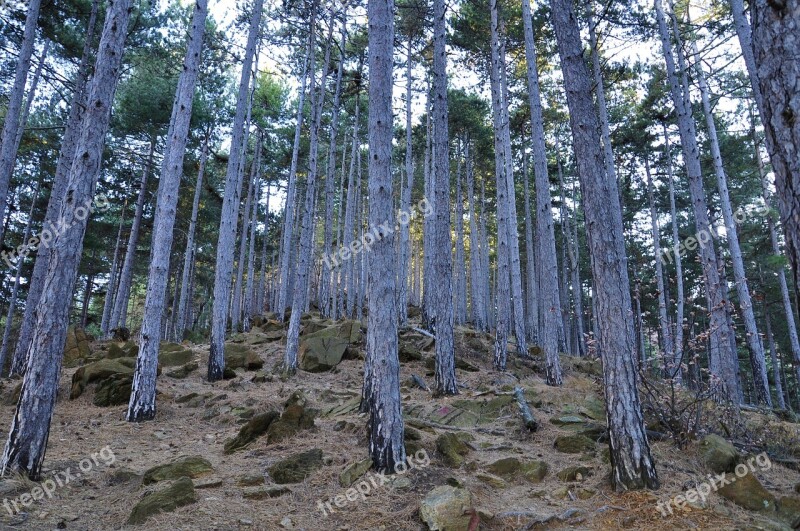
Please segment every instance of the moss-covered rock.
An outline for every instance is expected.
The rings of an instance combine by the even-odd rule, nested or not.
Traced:
[[[268,428],[279,416],[277,412],[273,411],[269,411],[254,416],[242,427],[236,437],[227,441],[224,445],[224,454],[231,454],[244,447],[257,438],[267,432]]]
[[[258,370],[262,368],[264,364],[262,359],[246,345],[242,345],[230,343],[226,343],[224,348],[225,364],[225,369],[232,370],[242,368],[249,371]]]
[[[135,363],[135,358],[121,358],[117,359],[103,359],[93,362],[81,367],[73,374],[70,398],[73,399],[78,398],[84,391],[89,384],[103,380],[115,375],[123,375],[132,376]]]
[[[165,367],[171,367],[184,365],[193,360],[194,356],[193,352],[179,344],[174,343],[162,342],[159,349],[159,364]]]
[[[183,477],[173,483],[173,484],[166,488],[149,494],[139,501],[133,509],[127,521],[128,525],[135,525],[144,523],[149,517],[162,512],[170,512],[179,507],[196,502],[196,495],[192,481],[187,477]]]
[[[590,471],[587,467],[583,466],[572,466],[562,470],[557,473],[557,477],[561,480],[566,482],[577,481],[582,481],[586,479],[590,473]]]
[[[735,480],[719,488],[717,492],[722,496],[740,506],[746,509],[754,511],[774,511],[776,507],[776,501],[773,495],[767,491],[756,477],[749,472],[741,477],[736,477]]]
[[[339,475],[339,482],[342,487],[349,487],[372,467],[372,460],[368,458],[363,460],[354,462],[347,466]]]
[[[167,480],[176,480],[183,477],[196,478],[213,471],[213,468],[210,462],[201,456],[182,456],[169,463],[156,466],[146,471],[141,482],[145,485]]]
[[[509,479],[520,476],[533,483],[540,483],[547,473],[549,468],[545,461],[521,461],[514,457],[506,457],[498,460],[488,465],[487,470],[494,475]]]
[[[420,505],[419,514],[421,519],[431,531],[463,531],[468,529],[472,511],[472,496],[468,490],[447,485],[436,487],[427,494]]]
[[[268,444],[275,443],[290,437],[299,431],[312,428],[314,424],[315,412],[306,407],[307,401],[305,397],[301,391],[295,391],[284,404],[284,409],[279,419],[275,420],[268,428],[267,433],[267,440]]]
[[[278,484],[283,484],[298,483],[302,481],[323,465],[323,454],[321,449],[315,449],[293,455],[276,463],[267,469],[273,480]]]
[[[705,465],[716,473],[733,472],[735,467],[739,460],[739,454],[732,444],[720,436],[715,434],[709,434],[700,441],[701,456]]]
[[[439,436],[436,441],[436,447],[445,465],[451,468],[458,468],[463,464],[465,456],[469,453],[470,449],[455,433],[446,433]]]
[[[561,435],[556,438],[554,444],[555,449],[560,452],[576,454],[595,450],[595,442],[584,435],[574,434],[576,435]]]
[[[99,407],[105,407],[121,405],[129,402],[132,388],[133,376],[125,374],[114,374],[103,380],[97,385],[93,399],[93,404]]]
[[[193,361],[182,366],[172,370],[166,372],[166,376],[177,379],[183,379],[189,376],[192,372],[196,371],[199,367],[197,362]]]
[[[779,518],[787,523],[793,529],[800,529],[800,498],[791,496],[786,496],[781,498],[780,498],[777,504]]]
[[[338,365],[341,361],[347,347],[349,343],[346,339],[333,336],[316,336],[312,335],[301,339],[298,355],[298,365],[300,369],[310,372],[322,372],[327,371]]]
[[[73,367],[77,365],[87,358],[92,354],[90,346],[90,338],[83,329],[74,326],[70,326],[67,331],[64,351],[63,364],[66,367]]]

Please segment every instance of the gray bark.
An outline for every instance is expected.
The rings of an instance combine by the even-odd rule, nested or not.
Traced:
[[[87,82],[90,66],[90,56],[93,45],[99,0],[93,0],[80,62],[75,80],[68,118],[62,139],[47,208],[43,224],[43,230],[52,228],[57,221],[66,188],[67,178],[75,152],[85,108]],[[39,252],[36,256],[33,272],[30,279],[25,311],[15,348],[11,374],[23,374],[27,361],[26,357],[33,333],[33,325],[35,321],[35,310],[41,295],[44,277],[49,267],[50,252]]]
[[[109,331],[109,324],[114,301],[114,296],[118,279],[119,263],[125,214],[127,206],[127,197],[120,211],[120,222],[108,281],[101,323],[101,331],[104,337],[108,335]]]
[[[208,365],[208,381],[216,381],[222,378],[225,363],[224,356],[224,344],[231,291],[231,278],[237,226],[237,218],[242,184],[241,180],[240,165],[243,164],[245,131],[244,126],[245,117],[249,104],[248,92],[255,49],[260,30],[263,5],[263,0],[254,0],[247,43],[238,92],[235,116],[233,123],[230,154],[226,171],[225,186],[217,248],[213,303],[210,353]]]
[[[19,398],[0,465],[0,474],[17,473],[24,474],[34,480],[39,478],[47,444],[51,419],[55,402],[69,316],[69,309],[73,294],[88,216],[88,206],[94,195],[97,178],[100,174],[104,141],[108,128],[115,89],[117,84],[131,9],[130,0],[119,0],[108,7],[92,80],[89,86],[89,101],[81,127],[72,164],[68,176],[66,190],[59,214],[71,229],[55,236],[48,250],[50,260],[35,317],[35,323],[28,353],[28,367],[23,380]]]
[[[598,346],[602,359],[612,472],[612,484],[616,490],[658,487],[658,479],[647,439],[637,386],[634,337],[631,316],[631,305],[622,216],[616,181],[609,180],[604,168],[604,157],[600,147],[600,128],[592,99],[590,75],[584,61],[578,23],[570,0],[551,0],[551,16],[557,40],[568,105],[575,153],[580,179],[597,301],[599,334]]]
[[[303,65],[303,72],[299,92],[299,96],[292,156],[286,194],[280,268],[280,278],[277,305],[274,309],[280,320],[284,321],[284,314],[288,303],[290,278],[293,272],[290,265],[293,249],[294,223],[296,195],[296,180],[306,94],[306,85],[309,74],[313,75],[314,47],[314,31],[310,30]],[[315,2],[312,13],[316,11]],[[313,27],[313,17],[310,25]]]
[[[462,180],[461,174],[462,159],[459,153],[456,174],[455,217],[455,243],[453,297],[454,313],[454,324],[459,325],[465,323],[467,319],[467,303],[466,270],[464,240]]]
[[[771,402],[765,356],[755,317],[738,236],[738,231],[730,198],[727,181],[720,150],[716,127],[711,106],[708,87],[699,58],[696,42],[692,40],[692,51],[698,62],[694,65],[700,90],[703,107],[720,198],[720,204],[726,229],[726,237],[729,247],[742,319],[745,325],[745,336],[748,347],[754,383],[754,389],[758,402],[771,407]],[[673,13],[673,19],[676,33],[679,29]]]
[[[414,178],[414,171],[412,143],[412,89],[413,79],[412,75],[413,59],[413,35],[409,34],[407,41],[406,67],[405,120],[405,168],[406,182],[404,186],[401,185],[401,211],[409,212],[411,201],[411,194]],[[410,224],[402,224],[400,238],[400,266],[398,276],[398,314],[400,326],[404,326],[407,321],[409,272],[411,255],[410,232]]]
[[[433,150],[432,179],[434,191],[433,232],[432,282],[431,289],[434,317],[433,321],[436,337],[435,345],[436,353],[434,393],[438,395],[451,395],[458,394],[455,371],[455,359],[453,330],[454,320],[451,253],[452,245],[450,233],[450,174],[448,114],[446,37],[446,12],[444,0],[433,0],[434,29],[433,50],[433,116],[434,134],[432,144]]]
[[[481,252],[482,243],[474,205],[475,192],[474,187],[474,169],[470,146],[472,145],[468,137],[465,142],[465,154],[468,208],[470,243],[470,291],[471,295],[470,304],[472,322],[475,329],[483,332],[488,331],[488,319],[486,313],[486,302],[484,298],[484,286],[488,283],[488,279],[484,276]]]
[[[738,376],[735,370],[735,354],[730,347],[728,320],[729,310],[728,304],[724,297],[717,265],[717,257],[712,235],[714,230],[709,220],[695,127],[693,119],[686,71],[679,48],[679,66],[684,75],[680,80],[676,70],[669,33],[666,23],[661,0],[654,0],[662,47],[666,64],[672,98],[677,116],[695,221],[696,232],[707,240],[704,245],[700,245],[700,259],[702,267],[705,290],[710,317],[710,333],[709,370],[719,388],[717,399],[737,402],[740,388]]]
[[[269,206],[271,194],[271,183],[267,182],[265,211],[264,224],[264,231],[262,245],[259,281],[256,289],[255,310],[259,314],[263,313],[267,303],[266,299],[267,289],[267,277],[268,273],[267,266],[267,258],[269,239],[269,229],[270,213]]]
[[[795,36],[800,32],[800,5],[796,2],[753,0],[752,5],[752,40],[758,80],[763,100],[762,120],[764,124],[766,143],[775,176],[775,186],[777,191],[779,210],[786,238],[787,254],[793,267],[795,294],[800,290],[800,119],[800,100],[796,96],[800,80],[800,44]]]
[[[539,254],[534,251],[533,227],[534,221],[530,206],[531,200],[529,186],[530,175],[528,165],[528,155],[523,152],[523,168],[524,200],[526,255],[526,328],[528,335],[528,339],[534,342],[538,342],[539,326],[537,269],[534,256]]]
[[[245,265],[248,261],[249,224],[251,216],[251,208],[257,188],[261,150],[261,138],[259,133],[247,183],[247,194],[241,216],[242,220],[239,240],[239,247],[235,282],[233,288],[231,308],[231,330],[238,333],[244,329],[244,303],[245,290],[244,281]],[[245,140],[245,154],[247,149],[247,140]],[[251,120],[247,120],[248,125]]]
[[[400,395],[397,327],[394,234],[379,228],[378,237],[371,250],[366,254],[368,262],[368,311],[365,370],[362,402],[368,410],[369,452],[376,470],[394,471],[399,463],[405,465],[404,429]],[[392,80],[394,27],[393,0],[369,0],[368,5],[368,26],[370,81],[369,86],[369,225],[374,227],[393,222],[391,155],[393,126],[392,113]]]
[[[684,362],[683,358],[684,312],[685,305],[684,284],[682,264],[682,258],[677,248],[680,242],[676,210],[671,149],[670,145],[669,132],[665,122],[664,126],[665,156],[669,188],[670,209],[673,245],[673,252],[672,256],[675,262],[676,280],[676,316],[673,349],[674,358],[682,367],[676,367],[675,379],[679,377]]]
[[[139,351],[137,359],[126,418],[130,423],[153,419],[156,412],[156,380],[162,316],[164,311],[166,290],[168,280],[175,218],[186,145],[188,139],[195,89],[201,57],[207,12],[207,0],[196,0],[183,68],[177,87],[167,139],[158,192],[152,240],[152,250],[144,308]]]
[[[6,316],[6,321],[0,349],[0,377],[4,373],[11,333],[14,314],[15,312],[24,258],[20,256],[17,261],[14,282],[9,299],[9,305]],[[42,172],[38,180],[33,194],[22,242],[23,245],[29,241],[33,222],[33,216],[36,204],[41,187],[43,174]]]
[[[538,261],[538,315],[541,322],[538,340],[546,361],[545,375],[548,385],[562,385],[562,377],[558,351],[558,323],[562,321],[560,297],[558,289],[558,269],[556,261],[555,233],[550,192],[540,92],[529,0],[523,0],[523,13],[527,70],[527,77],[531,118],[531,139],[533,150],[536,202],[537,239],[539,252]],[[568,295],[564,292],[565,300]]]
[[[348,175],[348,182],[345,214],[344,233],[342,240],[343,247],[349,247],[353,240],[356,220],[357,204],[355,174],[357,165],[360,165],[360,153],[358,132],[359,124],[360,98],[358,93],[356,97],[353,127],[351,157]],[[344,263],[344,280],[343,287],[346,292],[346,314],[352,318],[355,314],[355,304],[356,300],[355,291],[355,277],[353,259]]]
[[[147,182],[152,168],[156,141],[154,136],[150,142],[148,155],[142,173],[137,199],[135,215],[131,227],[125,257],[115,298],[115,302],[109,327],[109,332],[115,329],[126,327],[127,314],[133,274],[133,265],[136,258],[136,252],[147,189]]]
[[[181,342],[186,330],[188,308],[191,295],[188,288],[190,281],[190,272],[193,266],[195,250],[195,239],[203,179],[208,158],[210,131],[207,131],[203,143],[193,197],[193,206],[187,233],[186,247],[184,253],[184,260],[181,279],[181,289],[178,307],[178,318],[176,326],[176,340]]]
[[[15,76],[6,108],[6,114],[0,144],[0,220],[5,216],[5,208],[11,179],[13,172],[19,145],[19,131],[24,125],[21,114],[26,83],[31,64],[31,60],[35,44],[41,0],[29,0],[23,34],[16,65]],[[0,225],[0,244],[4,238],[5,227]]]

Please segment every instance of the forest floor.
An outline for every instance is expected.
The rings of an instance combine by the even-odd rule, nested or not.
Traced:
[[[433,353],[423,351],[424,360],[401,363],[402,400],[418,456],[427,454],[429,462],[415,461],[419,466],[370,489],[366,499],[358,498],[332,514],[325,514],[324,504],[347,492],[338,479],[345,466],[368,458],[364,418],[355,407],[362,386],[362,360],[346,359],[330,372],[312,373],[301,371],[286,382],[270,372],[283,357],[283,340],[268,342],[258,330],[244,339],[265,363],[263,373],[239,369],[235,378],[211,384],[203,380],[209,345],[189,345],[200,368],[182,380],[160,375],[156,420],[135,425],[124,420],[125,406],[97,407],[92,402],[93,389],[70,401],[72,369],[63,370],[45,463],[45,478],[68,469],[81,475],[21,512],[0,508],[0,529],[135,529],[125,524],[133,507],[145,494],[164,487],[162,483],[142,485],[141,476],[148,469],[183,456],[202,456],[211,462],[214,471],[194,479],[197,502],[149,518],[141,528],[165,530],[184,529],[425,530],[419,514],[420,503],[434,487],[451,483],[469,491],[482,530],[552,529],[786,529],[764,515],[742,509],[713,492],[706,501],[662,517],[656,503],[682,493],[693,482],[703,482],[711,471],[704,469],[696,442],[680,450],[669,439],[651,442],[661,484],[660,490],[615,494],[610,485],[606,443],[598,443],[575,453],[564,453],[553,447],[558,436],[574,434],[577,425],[603,422],[600,377],[575,358],[564,357],[565,379],[563,388],[546,387],[535,363],[511,361],[507,374],[491,370],[490,338],[462,328],[457,333],[457,356],[479,371],[456,370],[462,393],[457,397],[435,398],[410,382],[413,373],[432,383],[432,373],[424,363]],[[313,427],[271,444],[262,436],[232,455],[224,454],[223,444],[236,435],[249,414],[272,410],[281,412],[287,397],[301,389],[316,414]],[[290,491],[272,498],[265,493],[277,494],[267,469],[281,459],[309,449],[321,449],[325,464],[300,483],[286,485]],[[503,478],[485,473],[493,462],[509,457],[546,462],[548,471],[539,483],[511,473]],[[800,474],[775,463],[769,470],[758,470],[757,476],[775,497],[794,495]],[[450,468],[437,447],[437,437],[447,433],[470,433],[462,465]],[[525,429],[510,391],[517,385],[523,388],[541,427],[533,433]],[[10,398],[13,382],[4,382],[0,430],[7,433],[14,410]],[[2,503],[31,490],[36,484],[18,479],[5,480]],[[105,446],[114,453],[113,465],[102,461],[80,468]],[[560,479],[557,473],[571,466],[587,467],[573,482]],[[450,412],[467,410],[458,422]],[[195,400],[181,401],[194,392]]]

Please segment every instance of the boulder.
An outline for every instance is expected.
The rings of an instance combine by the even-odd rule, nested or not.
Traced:
[[[322,372],[327,371],[339,364],[349,343],[346,339],[333,336],[326,336],[324,337],[316,336],[314,337],[307,337],[301,340],[298,355],[298,365],[300,369],[310,372]]]
[[[79,364],[91,355],[90,339],[82,328],[77,328],[74,326],[70,326],[67,331],[64,352],[63,363],[65,367],[73,367]]]
[[[210,462],[201,456],[184,456],[176,459],[169,463],[156,466],[146,471],[142,480],[143,485],[146,485],[167,480],[176,480],[183,477],[196,478],[213,471],[213,468]]]
[[[83,392],[88,384],[103,380],[115,375],[123,375],[132,376],[134,371],[135,362],[135,358],[119,358],[117,359],[103,359],[93,362],[81,367],[73,374],[70,398],[74,399],[80,396]]]
[[[306,339],[314,338],[333,337],[345,340],[348,344],[359,344],[362,338],[361,327],[361,322],[354,320],[344,320],[331,325],[328,325],[312,332],[303,332]]]
[[[265,487],[245,489],[241,492],[245,499],[258,500],[262,500],[271,498],[275,498],[288,493],[292,491],[286,487],[271,486],[273,487]]]
[[[458,468],[463,464],[465,456],[469,453],[470,449],[455,433],[446,433],[437,437],[436,444],[437,450],[442,457],[444,464],[451,468]]]
[[[566,482],[577,481],[582,481],[587,478],[591,471],[587,467],[581,466],[572,466],[562,470],[557,473],[557,477],[561,480]]]
[[[267,469],[274,482],[280,484],[298,483],[302,481],[323,465],[323,452],[319,449],[313,449],[308,451],[293,455],[274,464]]]
[[[239,345],[230,343],[226,343],[224,348],[225,364],[225,369],[232,369],[242,368],[246,370],[258,370],[262,368],[264,364],[263,360],[254,352],[245,345]]]
[[[793,529],[800,529],[800,498],[796,497],[785,496],[785,497],[780,498],[777,505],[779,518],[786,522]]]
[[[514,457],[508,457],[496,461],[487,466],[487,470],[493,474],[507,479],[522,476],[527,480],[533,483],[537,483],[541,482],[548,472],[549,466],[543,461],[521,461]]]
[[[151,516],[155,515],[162,512],[170,512],[179,507],[196,502],[196,495],[192,481],[187,477],[182,477],[167,488],[148,494],[137,503],[128,519],[127,524],[132,525],[142,524]]]
[[[170,367],[184,365],[193,360],[194,356],[193,352],[179,344],[174,343],[162,342],[159,349],[159,364],[166,367]]]
[[[167,372],[166,371],[166,376],[177,379],[183,379],[187,377],[191,373],[199,368],[198,363],[193,361],[182,366]]]
[[[754,475],[749,472],[741,477],[736,477],[734,481],[719,488],[717,492],[722,496],[740,506],[746,509],[754,511],[774,511],[776,507],[776,501],[773,495],[768,492]]]
[[[306,408],[307,400],[301,391],[295,391],[284,404],[284,409],[280,417],[269,425],[267,432],[267,444],[275,443],[290,437],[301,430],[312,428],[314,424],[315,412]]]
[[[115,343],[111,343],[108,347],[107,352],[104,358],[111,359],[115,359],[125,357],[129,357],[132,355],[120,346],[120,344]]]
[[[574,434],[576,435],[561,435],[556,438],[554,444],[555,449],[560,452],[576,454],[594,450],[595,448],[595,442],[584,435]]]
[[[735,467],[739,460],[739,454],[733,445],[725,439],[718,435],[714,434],[710,434],[703,438],[700,443],[701,453],[702,460],[706,466],[716,473],[722,473],[733,472]]]
[[[269,411],[254,416],[242,427],[236,437],[227,441],[224,445],[224,454],[231,454],[244,447],[257,438],[267,432],[268,428],[279,416],[277,412],[273,411]]]
[[[339,482],[342,487],[349,487],[372,467],[372,460],[368,458],[363,460],[352,463],[345,468],[339,475]]]
[[[469,528],[472,512],[472,498],[470,492],[465,489],[447,485],[434,488],[424,497],[419,510],[419,514],[422,521],[427,524],[431,531],[463,531]]]
[[[133,376],[125,374],[114,374],[103,380],[97,385],[93,399],[93,404],[99,407],[105,407],[121,405],[129,402],[132,388]]]

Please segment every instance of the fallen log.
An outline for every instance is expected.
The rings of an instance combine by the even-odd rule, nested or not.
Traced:
[[[521,387],[516,387],[514,391],[514,395],[518,404],[522,418],[526,427],[529,431],[536,431],[538,428],[538,423],[535,419],[528,405]]]

